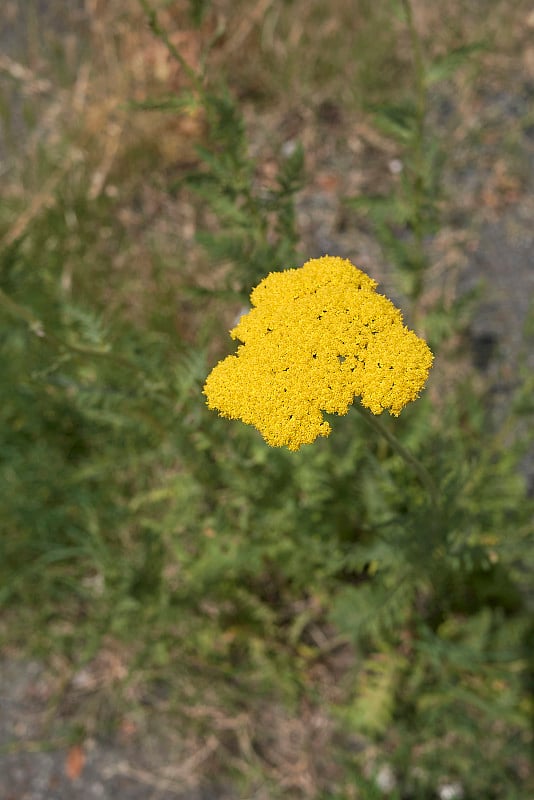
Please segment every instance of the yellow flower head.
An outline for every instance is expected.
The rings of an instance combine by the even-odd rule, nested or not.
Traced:
[[[254,425],[270,446],[287,446],[291,451],[330,433],[331,427],[322,412],[345,415],[355,396],[376,415],[387,409],[396,417],[407,403],[417,398],[426,381],[434,357],[425,341],[404,326],[401,313],[386,297],[375,292],[376,282],[343,258],[325,256],[307,261],[301,268],[271,273],[251,292],[252,308],[229,334],[242,343],[236,353],[219,362],[208,376],[204,388],[208,407],[219,411],[220,415]]]

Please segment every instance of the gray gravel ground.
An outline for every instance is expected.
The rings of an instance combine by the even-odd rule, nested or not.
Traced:
[[[114,741],[85,739],[83,745],[84,763],[78,777],[69,776],[69,754],[71,746],[60,740],[65,731],[63,720],[50,718],[50,677],[39,662],[5,659],[0,662],[0,800],[151,800],[231,800],[222,790],[192,788],[188,783],[192,773],[191,762],[171,750],[168,744],[151,736],[135,742],[121,743],[117,737]]]

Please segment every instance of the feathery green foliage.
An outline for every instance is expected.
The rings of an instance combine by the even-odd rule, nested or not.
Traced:
[[[187,285],[188,297],[196,297],[197,336],[181,336],[154,296],[148,314],[106,313],[105,274],[113,271],[113,254],[94,246],[95,230],[106,225],[119,243],[125,239],[116,198],[103,196],[89,204],[83,182],[58,181],[51,201],[0,254],[1,379],[0,535],[0,599],[15,621],[5,641],[25,640],[31,624],[32,645],[39,653],[63,652],[76,668],[93,657],[107,637],[115,637],[128,654],[127,685],[141,678],[147,694],[162,685],[178,710],[207,697],[233,714],[244,707],[252,714],[268,702],[296,712],[302,702],[321,705],[335,722],[339,747],[332,746],[331,761],[339,762],[340,777],[323,791],[325,797],[351,798],[351,785],[367,800],[379,796],[369,773],[387,761],[396,773],[396,788],[390,796],[432,798],[443,781],[459,781],[466,798],[529,797],[520,784],[531,741],[532,601],[529,589],[532,505],[517,467],[520,449],[495,426],[475,389],[458,381],[438,401],[431,391],[395,420],[384,419],[385,437],[354,411],[336,421],[335,434],[295,453],[268,448],[253,430],[217,417],[206,409],[201,391],[217,342],[208,350],[201,305],[220,298],[243,298],[264,274],[299,263],[295,198],[305,179],[302,147],[280,158],[275,189],[259,188],[240,103],[209,76],[196,76],[183,98],[150,100],[151,107],[178,113],[193,102],[203,107],[209,128],[198,151],[199,165],[168,192],[193,189],[200,207],[217,220],[198,236],[212,265],[225,267],[211,287]],[[424,242],[440,227],[440,159],[426,115],[426,89],[475,52],[471,46],[426,66],[408,2],[402,3],[413,40],[416,68],[414,100],[375,109],[375,123],[405,147],[405,170],[397,195],[353,201],[353,207],[365,206],[417,314],[430,261]],[[337,700],[321,696],[320,669],[335,674],[334,655],[345,653]],[[458,317],[445,321],[437,313],[426,318],[429,338],[440,352]],[[405,448],[437,488],[437,499],[403,454]],[[191,14],[199,25],[210,3],[191,2]],[[74,292],[64,289],[66,264],[77,272]],[[113,698],[117,713],[127,701],[118,687]],[[13,213],[7,206],[0,213],[3,234]],[[75,238],[69,220],[73,213],[79,222]],[[409,233],[402,241],[394,232],[398,225]],[[284,796],[284,787],[273,787],[272,796]],[[268,747],[258,731],[258,750]],[[510,431],[518,420],[511,408]]]

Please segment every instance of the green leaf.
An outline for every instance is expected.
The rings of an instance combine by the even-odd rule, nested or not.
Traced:
[[[390,651],[373,654],[367,658],[358,676],[356,695],[346,714],[351,725],[355,729],[364,733],[375,735],[383,735],[389,726],[394,712],[396,691],[400,675],[405,665],[405,659],[397,653]]]
[[[375,125],[385,134],[392,137],[405,144],[412,141],[416,132],[416,107],[412,102],[407,101],[403,103],[386,105],[370,108]]]
[[[189,0],[190,9],[189,10],[190,15],[193,22],[196,27],[200,27],[207,12],[211,6],[211,0]]]
[[[362,196],[346,198],[345,203],[351,208],[365,212],[376,223],[383,223],[403,225],[412,217],[412,209],[399,196],[393,195],[362,195]]]
[[[299,142],[293,152],[282,161],[277,178],[280,189],[280,196],[290,195],[302,187],[304,176],[304,151],[302,146]]]
[[[471,59],[472,55],[487,50],[487,43],[480,42],[475,42],[453,49],[443,57],[435,61],[428,67],[425,77],[425,83],[428,87],[440,81],[448,78]]]

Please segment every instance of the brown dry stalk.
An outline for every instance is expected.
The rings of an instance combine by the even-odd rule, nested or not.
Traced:
[[[50,207],[55,203],[54,191],[73,165],[81,157],[78,149],[71,150],[60,169],[51,176],[45,183],[42,190],[34,196],[28,207],[19,216],[5,235],[0,241],[0,248],[6,248],[10,246],[20,238],[34,219],[45,209]]]

